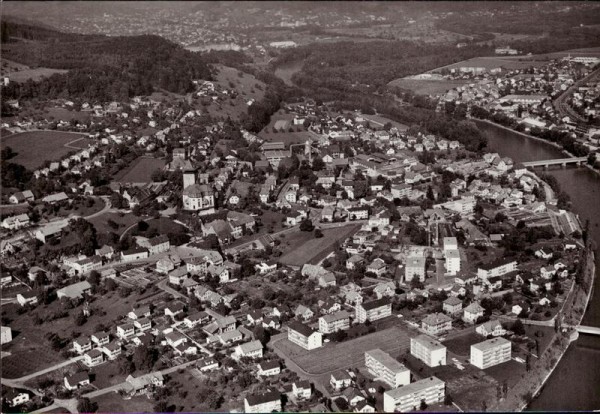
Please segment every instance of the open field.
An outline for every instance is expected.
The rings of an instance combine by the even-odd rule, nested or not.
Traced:
[[[44,116],[49,119],[56,120],[62,120],[68,122],[75,120],[85,123],[89,122],[91,116],[90,112],[72,111],[64,108],[58,107],[52,107],[44,110]]]
[[[152,412],[153,410],[154,401],[144,396],[138,396],[125,400],[116,393],[108,393],[93,399],[92,401],[97,402],[99,407],[98,412],[112,413],[127,412]]]
[[[152,182],[151,175],[155,170],[164,168],[165,164],[165,160],[145,157],[139,157],[132,165],[119,172],[115,177],[115,181],[123,183],[145,183]]]
[[[29,131],[11,135],[7,137],[3,137],[1,144],[2,148],[10,146],[17,155],[10,161],[32,170],[38,168],[43,165],[45,161],[58,161],[67,154],[72,151],[77,151],[64,145],[76,140],[80,147],[84,141],[92,142],[85,134],[69,133],[58,131]],[[35,147],[35,151],[31,150]]]
[[[54,74],[61,74],[69,71],[61,69],[43,68],[28,68],[16,71],[10,72],[3,72],[3,76],[9,77],[10,81],[17,82],[25,82],[30,79],[34,81],[38,81],[44,77],[48,77]]]
[[[219,71],[216,76],[215,85],[219,85],[223,89],[230,90],[234,89],[239,93],[238,96],[232,99],[224,95],[219,96],[224,100],[217,102],[213,102],[207,97],[201,97],[199,102],[209,102],[207,106],[199,105],[201,110],[205,111],[210,115],[216,118],[223,119],[230,117],[233,119],[239,119],[242,115],[247,113],[248,107],[247,102],[252,99],[259,102],[263,98],[266,87],[264,83],[258,80],[252,75],[227,66],[216,65]]]
[[[458,80],[432,80],[418,79],[400,78],[392,81],[387,85],[409,90],[420,95],[435,95],[447,92],[449,90],[469,83],[468,81]]]
[[[456,337],[442,343],[447,347],[449,351],[461,356],[470,357],[470,346],[476,343],[483,342],[485,338],[473,331],[467,334]]]
[[[48,367],[63,361],[59,354],[55,353],[49,346],[36,346],[29,350],[16,353],[12,348],[5,348],[14,354],[2,358],[2,366],[1,373],[3,378],[18,378]],[[24,337],[19,339],[26,340]],[[5,350],[4,346],[2,349]]]
[[[138,218],[130,214],[108,212],[108,213],[97,216],[88,220],[94,225],[98,233],[104,233],[113,232],[119,235],[128,227],[138,221]],[[114,229],[108,225],[108,220],[111,220],[118,224],[118,228]]]
[[[374,115],[362,114],[362,117],[370,122],[374,126],[382,127],[389,122],[394,127],[395,127],[401,131],[409,130],[408,126],[398,122],[392,120],[380,115]]]
[[[410,342],[408,333],[399,327],[394,327],[351,340],[340,343],[328,343],[324,347],[310,351],[305,350],[285,338],[278,341],[272,345],[281,351],[302,369],[310,374],[324,374],[354,366],[364,365],[364,352],[372,349],[379,348],[395,357],[405,353],[409,350]]]
[[[351,225],[347,226],[323,230],[323,238],[314,238],[314,232],[299,232],[292,235],[286,235],[281,244],[289,244],[289,248],[285,250],[284,254],[279,261],[284,264],[295,266],[300,266],[307,263],[315,263],[323,259],[332,249],[336,241],[342,240],[358,231],[361,225]]]

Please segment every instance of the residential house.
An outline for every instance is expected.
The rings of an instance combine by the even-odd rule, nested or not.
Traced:
[[[340,330],[344,330],[349,329],[350,325],[350,315],[346,310],[337,312],[325,315],[319,318],[319,331],[324,334],[329,334]]]
[[[476,327],[476,332],[481,335],[485,337],[490,336],[490,335],[495,337],[502,336],[506,334],[506,330],[503,328],[501,323],[497,320],[490,320]]]
[[[279,361],[272,360],[270,361],[264,361],[257,364],[258,370],[258,376],[272,376],[280,374],[281,370]]]
[[[237,345],[232,356],[233,358],[238,360],[243,357],[246,357],[254,359],[258,358],[262,358],[263,354],[263,347],[262,343],[258,340],[253,340],[253,341]]]
[[[288,340],[294,343],[307,350],[317,349],[323,345],[322,340],[322,334],[319,332],[314,330],[306,325],[296,321],[291,321],[288,325]]]
[[[282,410],[281,395],[278,391],[270,391],[262,394],[253,394],[247,395],[244,399],[244,413],[263,413],[278,412]]]
[[[477,322],[478,319],[484,315],[484,308],[480,306],[478,302],[474,302],[465,308],[464,307],[463,315],[463,319],[465,322],[473,324]]]
[[[437,335],[442,334],[452,329],[452,319],[446,315],[442,313],[433,313],[435,314],[430,314],[422,320],[421,327],[425,332],[431,335]]]
[[[74,374],[70,376],[64,376],[64,382],[65,388],[70,391],[72,391],[90,384],[90,377],[88,372],[84,371],[79,372]]]
[[[335,391],[339,391],[351,385],[353,380],[346,370],[340,370],[335,372],[330,375],[330,385]]]
[[[461,300],[454,296],[451,296],[443,302],[443,311],[448,314],[454,316],[459,314],[462,313],[462,304],[463,304],[462,300]]]

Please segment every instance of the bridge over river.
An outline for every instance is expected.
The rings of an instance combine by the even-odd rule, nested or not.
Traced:
[[[531,167],[533,168],[538,167],[542,167],[547,168],[553,165],[560,165],[565,167],[569,164],[575,164],[580,165],[587,162],[587,157],[569,157],[571,158],[554,159],[533,161],[523,162],[522,164],[526,167]]]

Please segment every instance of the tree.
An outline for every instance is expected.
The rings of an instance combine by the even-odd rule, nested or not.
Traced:
[[[98,403],[94,402],[93,402],[88,398],[81,398],[77,400],[77,410],[81,413],[92,413],[97,411],[98,409]]]
[[[516,335],[524,335],[525,333],[525,329],[522,321],[520,320],[522,319],[518,319],[512,324],[511,329]]]
[[[300,227],[299,227],[301,231],[309,232],[313,230],[314,228],[314,226],[311,220],[307,218],[306,218],[300,223]]]
[[[269,342],[270,338],[270,333],[261,326],[259,325],[254,328],[253,332],[256,340],[259,340],[265,347],[268,342]]]
[[[420,410],[422,411],[426,410],[428,406],[425,400],[423,398],[420,403]]]
[[[155,404],[153,408],[154,412],[161,413],[170,412],[167,401],[161,400]]]
[[[101,276],[99,272],[95,270],[92,270],[89,275],[87,279],[90,284],[96,286],[97,286],[100,284]]]
[[[321,229],[315,229],[314,233],[314,237],[317,238],[321,238],[323,237],[323,233],[322,233]]]
[[[150,347],[146,345],[143,345],[136,348],[133,357],[133,362],[137,370],[145,370],[150,371],[153,367],[155,363],[158,359],[158,353],[154,347]]]

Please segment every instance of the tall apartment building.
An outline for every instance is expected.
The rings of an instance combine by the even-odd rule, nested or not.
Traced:
[[[481,369],[485,369],[508,361],[511,359],[511,342],[504,338],[500,337],[496,337],[473,345],[471,345],[471,353],[470,360],[471,364]]]
[[[324,334],[329,334],[341,330],[345,330],[349,329],[350,325],[350,314],[346,311],[339,311],[334,313],[323,316],[319,318],[319,331]]]
[[[384,392],[384,397],[383,412],[406,412],[419,409],[422,399],[428,404],[434,404],[443,401],[445,394],[445,383],[437,377],[432,376],[401,387]]]
[[[458,249],[452,250],[445,250],[444,254],[445,256],[445,264],[447,273],[453,276],[459,272],[461,268],[461,260],[460,253]]]
[[[431,367],[436,367],[442,365],[446,365],[447,352],[447,348],[438,341],[424,334],[411,338],[410,349],[411,355],[422,361],[427,365]]]
[[[323,346],[322,341],[322,334],[306,325],[296,321],[291,321],[288,325],[288,340],[298,345],[307,350],[311,350]]]
[[[413,278],[418,278],[419,281],[423,282],[425,279],[426,260],[425,257],[419,256],[414,256],[406,258],[405,271],[405,281],[408,282],[412,281]]]
[[[372,322],[372,321],[384,318],[391,315],[391,303],[388,297],[363,303],[356,306],[356,318],[359,323],[363,323],[368,320]]]
[[[410,384],[410,372],[404,365],[397,361],[388,354],[380,349],[374,349],[365,352],[365,365],[370,373],[379,379],[385,382],[394,388]]]

